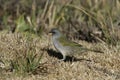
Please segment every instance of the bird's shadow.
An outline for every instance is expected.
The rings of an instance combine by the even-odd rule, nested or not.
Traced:
[[[55,57],[59,59],[62,59],[63,57],[61,53],[59,52],[57,52],[52,49],[46,49],[47,52],[49,56]],[[84,59],[85,58],[80,59],[73,56],[72,57],[70,56],[66,56],[66,60],[65,58],[64,62],[71,62],[84,61],[90,61],[92,60]]]

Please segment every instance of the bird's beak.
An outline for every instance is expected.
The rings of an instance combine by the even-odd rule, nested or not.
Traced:
[[[54,32],[52,30],[48,32],[52,34]]]
[[[52,33],[50,30],[49,33]]]

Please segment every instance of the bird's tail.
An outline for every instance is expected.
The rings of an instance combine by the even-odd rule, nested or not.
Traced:
[[[90,51],[98,53],[105,53],[99,50],[88,49],[88,48],[83,47],[79,49],[82,49],[79,51],[83,52]]]
[[[100,53],[105,53],[102,51],[98,50],[86,49],[89,51]]]

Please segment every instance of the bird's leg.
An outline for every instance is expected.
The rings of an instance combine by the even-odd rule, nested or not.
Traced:
[[[76,57],[72,56],[72,62],[74,62],[75,58]]]
[[[64,58],[60,59],[64,61],[66,58],[66,56],[64,54],[63,57]]]
[[[63,57],[64,58],[60,59],[57,61],[55,62],[60,62],[65,60],[66,59],[66,55],[62,55]]]

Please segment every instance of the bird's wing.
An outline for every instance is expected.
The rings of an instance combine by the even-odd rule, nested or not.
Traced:
[[[63,36],[58,39],[60,43],[64,46],[77,47],[83,47],[83,46],[75,42],[73,42],[69,40],[64,36]]]
[[[73,42],[69,40],[64,36],[63,36],[59,38],[59,42],[64,46],[70,47],[74,49],[73,50],[84,52],[86,51],[90,51],[102,53],[104,52],[97,50],[93,50],[86,48],[79,44],[75,42]]]

